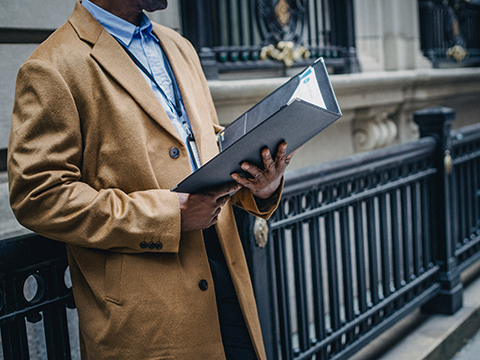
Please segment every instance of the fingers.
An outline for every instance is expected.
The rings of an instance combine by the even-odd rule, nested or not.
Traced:
[[[210,223],[207,227],[207,228],[211,226],[216,224],[218,220],[218,217],[221,211],[221,207],[218,207],[214,213],[210,222]]]
[[[214,193],[213,200],[215,201],[214,210],[213,216],[211,224],[212,225],[216,223],[222,207],[227,203],[230,198],[230,194],[240,189],[241,185],[236,183],[232,183],[234,184],[229,184],[220,188],[217,192]]]
[[[276,158],[276,162],[278,162],[285,161],[287,150],[287,144],[285,141],[278,146]]]
[[[181,216],[181,227],[182,231],[190,231],[194,230],[205,229],[215,224],[218,220],[221,209],[228,201],[230,197],[229,193],[239,189],[241,185],[235,184],[223,187],[216,192],[212,192],[201,194],[191,194],[177,193],[179,201]],[[225,194],[222,196],[218,195]]]
[[[220,198],[227,197],[227,201],[230,195],[240,189],[241,185],[240,185],[236,183],[230,183],[224,186],[223,186],[217,190],[213,191],[210,191],[210,193],[214,198],[214,200],[218,202]]]
[[[249,173],[253,178],[258,180],[259,179],[263,176],[264,176],[265,171],[261,170],[257,167],[253,165],[246,162],[241,164],[241,168],[245,171]],[[273,166],[275,166],[275,162],[274,164],[272,160]]]
[[[269,197],[275,192],[279,185],[285,169],[289,163],[295,152],[287,156],[287,144],[284,142],[278,146],[276,155],[274,160],[268,148],[263,149],[261,153],[263,161],[264,169],[262,170],[255,166],[246,162],[241,165],[242,169],[250,174],[252,178],[244,178],[235,172],[232,177],[235,182],[201,194],[187,195],[189,194],[179,194],[179,198],[182,220],[182,231],[186,231],[204,229],[215,224],[218,220],[221,209],[228,201],[233,193],[238,190],[243,186],[249,189],[256,196],[264,199]]]
[[[201,230],[204,230],[214,225],[218,222],[218,217],[214,217],[216,218],[213,218],[210,224],[205,228]]]
[[[292,158],[294,153],[291,154],[287,156],[287,144],[288,143],[284,142],[283,143],[279,145],[275,162],[276,162],[276,167],[277,171],[283,173],[290,162]]]
[[[262,156],[263,160],[264,168],[267,169],[273,170],[275,167],[276,166],[275,162],[272,157],[271,154],[270,150],[267,148],[265,148],[262,152]]]
[[[294,154],[287,155],[287,142],[282,142],[278,147],[276,156],[274,160],[269,149],[265,148],[262,152],[262,156],[264,165],[264,170],[261,170],[255,166],[248,163],[245,163],[241,166],[243,170],[248,172],[253,178],[258,179],[262,177],[267,177],[271,175],[275,176],[276,173],[283,173],[290,161]]]
[[[293,152],[287,156],[287,144],[284,140],[278,147],[275,159],[272,159],[272,156],[268,148],[262,150],[262,156],[264,165],[264,169],[262,170],[255,166],[246,162],[241,165],[242,169],[250,174],[253,178],[246,178],[241,176],[237,173],[233,173],[231,176],[237,183],[251,190],[254,195],[260,198],[268,198],[275,192],[279,185],[286,169],[290,162],[295,152]]]
[[[236,173],[232,173],[234,174],[231,174],[232,179],[237,183],[242,186],[245,187],[249,188],[250,186],[250,180],[247,179],[242,177],[238,174]]]
[[[222,197],[221,197],[216,200],[216,202],[219,207],[223,207],[226,204],[230,197],[230,195],[226,195]]]

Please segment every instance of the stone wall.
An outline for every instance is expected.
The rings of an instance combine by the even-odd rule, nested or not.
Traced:
[[[417,128],[413,121],[413,112],[426,106],[446,106],[456,109],[457,119],[453,127],[457,128],[480,121],[480,68],[465,68],[463,69],[427,69],[392,71],[383,71],[331,76],[331,82],[344,116],[310,141],[295,155],[289,169],[303,167],[344,157],[355,153],[412,141],[418,138]],[[227,125],[260,100],[289,79],[286,78],[220,81],[211,81],[210,86],[221,124]]]

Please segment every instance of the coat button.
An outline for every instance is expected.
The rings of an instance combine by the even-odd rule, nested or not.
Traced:
[[[149,242],[148,246],[150,250],[151,249],[154,249],[155,248],[155,244],[153,242]]]
[[[204,279],[202,279],[199,283],[198,285],[199,287],[202,291],[206,291],[208,288],[208,282]]]
[[[157,250],[161,250],[163,248],[163,244],[161,242],[157,242],[155,245],[155,246]]]
[[[140,243],[140,247],[143,249],[144,249],[149,245],[144,241]]]
[[[180,151],[177,147],[173,147],[171,148],[169,153],[171,158],[175,159],[179,157],[180,153]]]

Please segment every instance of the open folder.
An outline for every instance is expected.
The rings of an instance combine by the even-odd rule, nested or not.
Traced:
[[[238,118],[218,134],[219,154],[206,163],[170,191],[190,193],[197,193],[212,188],[218,187],[233,181],[230,175],[235,172],[244,176],[248,176],[240,167],[240,163],[247,162],[263,169],[263,161],[260,153],[265,147],[269,148],[274,158],[278,147],[283,141],[287,141],[287,153],[291,153],[316,135],[342,116],[330,82],[323,58],[319,58],[313,64],[281,86]]]

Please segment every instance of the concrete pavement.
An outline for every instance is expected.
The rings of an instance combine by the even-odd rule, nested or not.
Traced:
[[[480,354],[480,305],[480,261],[461,276],[464,284],[464,306],[453,315],[424,315],[418,310],[373,341],[362,350],[348,360],[480,360]]]
[[[453,360],[479,360],[480,358],[480,331],[477,331],[477,332],[473,338],[451,359]]]

